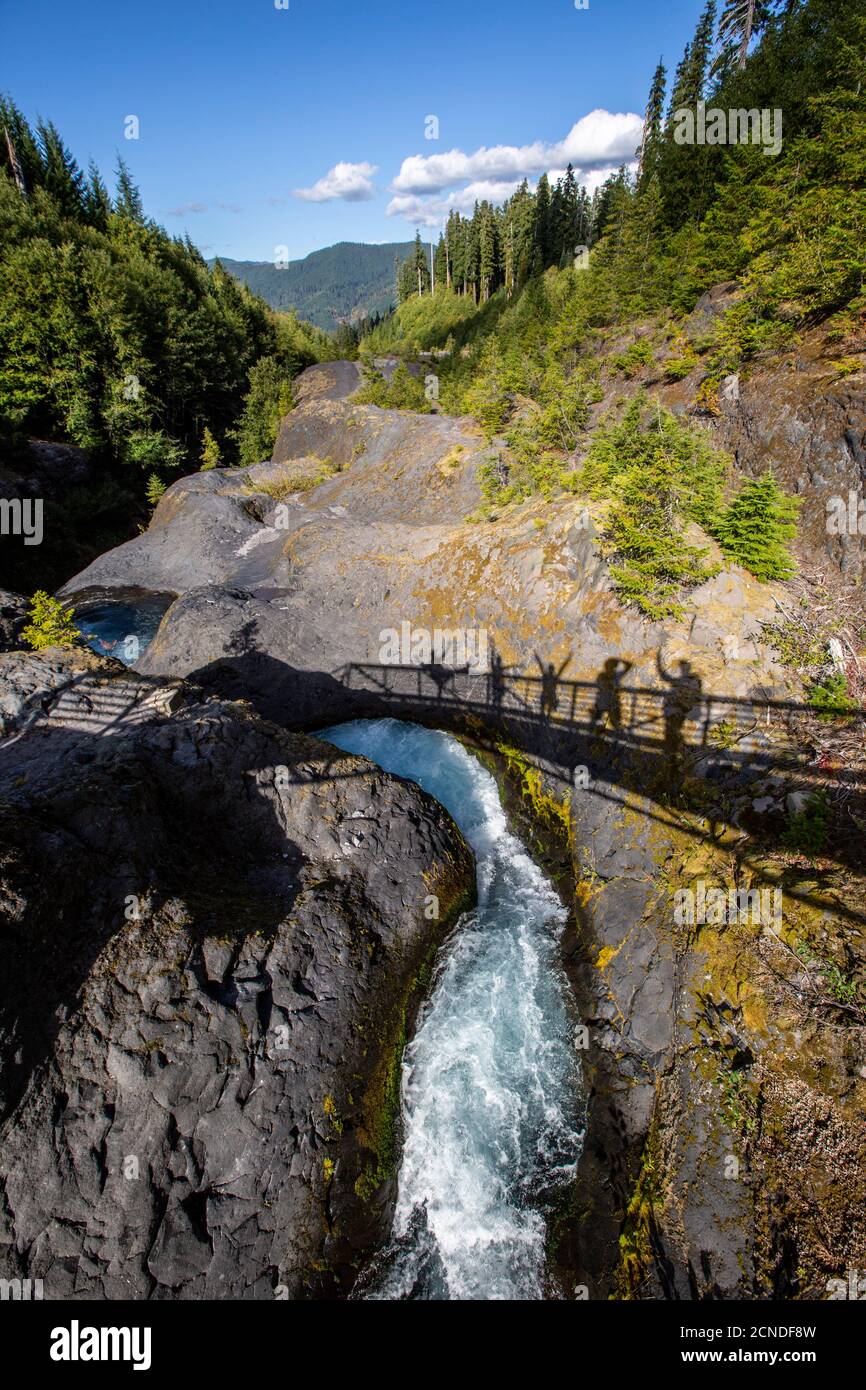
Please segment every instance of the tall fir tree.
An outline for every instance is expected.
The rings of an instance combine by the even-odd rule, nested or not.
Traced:
[[[430,274],[426,251],[420,235],[420,230],[416,230],[415,240],[411,260],[413,284],[413,292],[420,296],[430,291]]]
[[[114,206],[118,215],[138,224],[143,224],[145,220],[142,199],[138,188],[133,181],[128,168],[122,158],[118,157],[116,169],[116,190]]]
[[[666,70],[661,59],[655,71],[645,112],[642,141],[640,150],[637,189],[639,195],[658,171],[659,160],[663,137],[664,108],[666,88]]]
[[[37,138],[42,161],[42,185],[54,200],[64,216],[78,218],[83,217],[85,201],[85,181],[74,157],[65,145],[53,123],[39,122],[37,126]]]
[[[689,111],[697,124],[697,106],[705,98],[715,31],[716,0],[707,0],[692,41],[688,46],[676,72],[665,129],[664,141],[660,152],[657,166],[666,221],[670,227],[677,228],[702,215],[709,201],[712,147],[695,143],[678,143],[675,134],[678,124],[677,112]]]
[[[494,283],[498,262],[496,228],[492,205],[485,201],[479,211],[479,279],[481,299],[483,303],[489,299]]]
[[[537,272],[543,272],[550,265],[551,237],[551,191],[547,174],[543,173],[538,181],[535,198],[534,219],[534,260],[533,269]]]
[[[447,287],[448,281],[447,253],[445,235],[443,231],[439,236],[434,259],[434,289],[443,289]]]
[[[91,162],[83,195],[84,208],[86,219],[91,225],[103,230],[107,227],[108,221],[111,211],[111,200],[106,185],[95,164]]]

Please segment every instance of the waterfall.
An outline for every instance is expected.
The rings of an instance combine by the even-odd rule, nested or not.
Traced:
[[[403,1059],[401,1098],[404,1140],[392,1237],[362,1282],[362,1297],[378,1299],[540,1299],[552,1295],[545,1255],[546,1211],[572,1178],[582,1139],[580,1082],[569,989],[560,961],[560,939],[567,914],[552,887],[508,827],[495,780],[455,738],[443,732],[392,719],[353,721],[320,734],[344,750],[364,755],[388,771],[414,780],[449,811],[477,856],[478,908],[462,916],[439,958],[431,993]]]

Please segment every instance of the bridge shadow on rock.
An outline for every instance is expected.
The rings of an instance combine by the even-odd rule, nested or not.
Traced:
[[[390,665],[351,662],[332,673],[294,668],[259,650],[251,630],[234,652],[190,674],[189,679],[222,697],[249,700],[261,715],[285,726],[310,732],[354,718],[398,717],[472,736],[481,746],[511,745],[532,756],[563,792],[600,798],[699,840],[713,841],[733,824],[750,846],[738,853],[747,867],[751,850],[786,848],[789,818],[782,805],[749,789],[776,777],[778,797],[796,789],[808,795],[825,794],[838,805],[852,831],[828,841],[819,858],[859,872],[863,866],[861,825],[866,816],[862,769],[829,769],[798,747],[787,726],[792,717],[809,711],[808,705],[779,697],[757,684],[744,699],[711,692],[686,659],[667,670],[659,661],[657,687],[629,682],[630,663],[610,657],[593,680],[567,677],[568,660],[558,666],[537,657],[531,671],[506,667],[495,650],[485,671],[439,665]],[[839,903],[839,914],[864,922],[864,914]],[[811,896],[792,881],[785,891],[808,902]],[[862,732],[865,715],[859,711],[847,718]],[[799,876],[814,883],[812,865]],[[795,864],[787,878],[798,877]]]

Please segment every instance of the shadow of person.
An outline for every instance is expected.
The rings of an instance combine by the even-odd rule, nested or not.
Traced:
[[[703,681],[687,659],[679,660],[678,666],[679,674],[674,675],[667,671],[662,664],[661,653],[657,653],[656,662],[658,672],[669,688],[663,700],[664,734],[663,747],[665,755],[678,765],[681,761],[685,750],[684,727],[692,709],[703,701]]]
[[[501,709],[505,693],[505,667],[501,656],[498,651],[494,648],[488,675],[488,703],[491,708],[497,711]]]
[[[487,675],[487,705],[496,712],[500,711],[508,695],[510,704],[518,697],[515,688],[514,681],[510,678],[517,668],[505,664],[501,655],[494,645]]]
[[[612,730],[619,730],[622,726],[622,681],[634,663],[613,657],[607,659],[596,677],[596,696],[591,718],[591,728],[607,723]]]
[[[570,656],[566,658],[557,671],[553,662],[543,663],[536,652],[535,659],[541,673],[540,698],[540,711],[543,717],[547,719],[551,718],[557,710],[559,681],[571,660]]]
[[[441,703],[447,687],[454,681],[456,672],[452,669],[435,663],[430,663],[424,665],[420,668],[425,676],[429,678],[435,686],[437,693],[436,697],[437,703]]]

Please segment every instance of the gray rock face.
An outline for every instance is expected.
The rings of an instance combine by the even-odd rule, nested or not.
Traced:
[[[341,361],[316,364],[305,370],[293,386],[293,393],[296,404],[305,404],[315,400],[337,400],[346,398],[355,392],[362,383],[362,374],[359,362]]]
[[[186,686],[134,677],[114,662],[58,651],[0,657],[0,690],[6,690],[6,739],[0,746],[0,1077],[1,1275],[42,1278],[47,1298],[260,1298],[334,1294],[350,1286],[357,1262],[388,1230],[394,1186],[396,1080],[401,1044],[417,997],[417,975],[475,889],[472,857],[446,812],[416,788],[320,742],[267,725],[246,707],[201,698]],[[429,893],[441,899],[438,923],[423,914]]]

